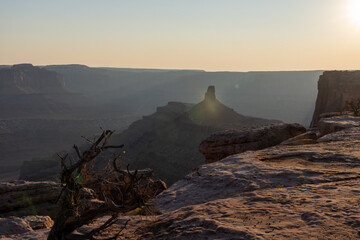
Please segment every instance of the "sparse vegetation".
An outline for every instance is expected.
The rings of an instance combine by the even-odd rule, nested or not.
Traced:
[[[360,98],[356,98],[358,99],[352,99],[345,102],[345,110],[351,111],[354,115],[355,116],[359,116],[360,114]]]

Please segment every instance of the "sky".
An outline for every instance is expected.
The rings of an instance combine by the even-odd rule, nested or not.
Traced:
[[[0,64],[9,65],[20,63],[31,63],[35,65],[62,64],[83,64],[95,67],[153,68],[168,69],[201,69],[209,71],[255,71],[360,69],[360,0],[126,0],[30,0],[0,0]]]

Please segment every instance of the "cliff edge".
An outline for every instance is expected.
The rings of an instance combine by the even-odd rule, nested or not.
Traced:
[[[315,110],[312,119],[311,126],[315,126],[319,120],[320,115],[324,113],[337,112],[342,112],[345,106],[345,102],[360,98],[360,71],[325,71],[320,77],[318,83],[318,94],[316,102]]]

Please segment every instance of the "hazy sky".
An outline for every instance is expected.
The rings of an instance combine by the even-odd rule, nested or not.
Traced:
[[[64,64],[77,63],[92,66],[192,69],[245,71],[254,70],[360,69],[360,0],[130,0],[126,1],[114,0],[0,0],[0,64],[12,64],[26,62],[37,64]]]

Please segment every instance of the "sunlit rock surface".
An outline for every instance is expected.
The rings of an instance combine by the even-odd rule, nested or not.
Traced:
[[[323,118],[317,123],[317,127],[319,130],[321,136],[334,132],[349,128],[355,127],[359,127],[360,125],[360,117],[349,116],[347,115],[342,115],[344,116],[339,116],[328,118]]]

